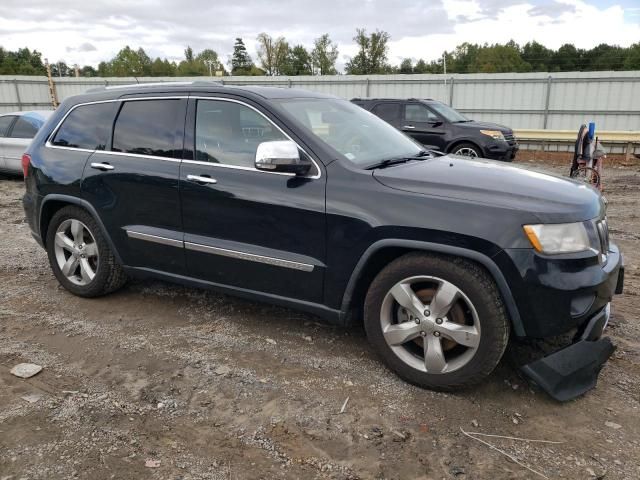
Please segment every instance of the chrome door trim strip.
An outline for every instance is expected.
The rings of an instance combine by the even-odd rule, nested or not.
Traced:
[[[206,166],[210,166],[218,168],[222,168],[233,169],[256,172],[273,174],[274,175],[289,176],[287,177],[297,176],[293,173],[281,172],[273,172],[261,170],[256,169],[256,168],[240,166],[211,162],[191,160],[182,160],[182,163]],[[314,177],[302,177],[305,178],[316,178]]]
[[[145,233],[135,231],[131,230],[126,230],[127,236],[130,238],[138,239],[169,246],[182,247],[184,246],[184,242],[180,240],[177,240]]]
[[[184,242],[185,248],[189,250],[229,257],[232,258],[260,263],[308,272],[313,271],[314,265],[307,264],[278,258],[259,255],[221,248],[189,242]]]

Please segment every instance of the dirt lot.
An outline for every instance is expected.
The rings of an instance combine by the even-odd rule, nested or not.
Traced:
[[[63,291],[51,274],[45,254],[31,238],[21,210],[22,182],[13,178],[0,181],[0,479],[50,479],[65,478],[246,479],[271,478],[508,479],[541,478],[487,446],[462,434],[461,430],[560,442],[540,443],[481,437],[549,478],[587,479],[592,478],[623,479],[640,478],[640,172],[639,166],[608,168],[605,178],[612,236],[627,256],[626,293],[615,300],[609,334],[618,346],[596,389],[573,403],[559,404],[525,383],[505,360],[481,387],[452,395],[425,391],[403,383],[381,365],[366,341],[362,328],[343,329],[326,326],[313,316],[204,291],[156,282],[132,282],[116,294],[96,300],[83,300]],[[8,371],[19,362],[36,362],[45,369],[27,381],[12,376]],[[567,167],[548,166],[562,174]]]

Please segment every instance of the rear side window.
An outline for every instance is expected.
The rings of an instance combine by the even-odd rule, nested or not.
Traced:
[[[105,151],[118,102],[109,102],[103,103],[80,106],[71,111],[57,132],[52,142],[53,145],[94,150],[104,150]]]
[[[2,116],[4,117],[0,117],[0,137],[5,137],[7,133],[9,127],[15,118],[15,116]]]
[[[19,116],[17,120],[13,127],[11,132],[10,137],[15,138],[24,138],[28,139],[33,138],[42,124],[42,123],[32,118],[28,118],[23,116]]]
[[[127,153],[167,157],[175,157],[177,140],[181,140],[181,128],[184,123],[184,115],[180,119],[181,105],[179,100],[142,100],[140,101],[129,101],[124,103],[117,118],[114,129],[112,151]]]
[[[399,119],[401,106],[399,103],[382,103],[375,106],[371,112],[386,121],[389,122]]]

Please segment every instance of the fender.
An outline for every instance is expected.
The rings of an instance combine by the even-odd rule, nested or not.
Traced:
[[[38,226],[39,234],[42,240],[43,246],[46,240],[46,232],[43,238],[43,231],[40,231],[42,223],[42,213],[44,205],[49,201],[60,201],[82,207],[89,212],[98,224],[102,234],[108,243],[111,250],[119,263],[123,265],[122,260],[112,240],[99,215],[93,206],[87,201],[77,197],[61,194],[47,194],[43,199],[40,205],[38,216]]]
[[[447,254],[470,259],[484,266],[492,276],[497,285],[502,296],[511,319],[515,334],[519,336],[525,336],[525,330],[516,304],[508,284],[500,269],[490,257],[474,250],[442,244],[412,240],[398,239],[382,239],[370,245],[361,257],[352,273],[343,296],[341,311],[346,316],[356,286],[362,271],[371,256],[377,251],[386,247],[401,247]]]

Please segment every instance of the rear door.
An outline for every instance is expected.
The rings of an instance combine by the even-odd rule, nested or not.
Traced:
[[[402,105],[400,102],[382,102],[375,105],[370,111],[396,128],[400,129]]]
[[[256,105],[229,98],[194,98],[190,101],[184,148],[189,155],[182,163],[180,176],[187,265],[190,276],[218,284],[313,302],[322,302],[325,250],[325,178],[317,164],[306,178],[254,169],[256,149],[261,142],[290,139],[273,119]]]
[[[32,118],[22,115],[16,119],[11,128],[7,137],[4,141],[4,149],[5,165],[6,169],[16,173],[22,173],[21,161],[22,155],[26,150],[41,125],[41,123]]]
[[[5,159],[6,144],[8,141],[6,137],[9,133],[10,129],[16,118],[16,116],[12,115],[7,115],[3,116],[0,116],[0,170],[7,170]]]
[[[407,103],[404,107],[402,126],[402,131],[410,135],[417,141],[426,146],[441,150],[445,148],[445,133],[446,135],[445,124],[441,118],[424,105],[416,102],[417,103]]]
[[[84,196],[96,209],[110,234],[125,265],[150,270],[156,270],[176,274],[184,274],[184,261],[179,190],[179,170],[182,152],[185,114],[187,99],[178,97],[123,99],[117,103],[116,119],[106,150],[93,153],[86,165],[81,188]]]

